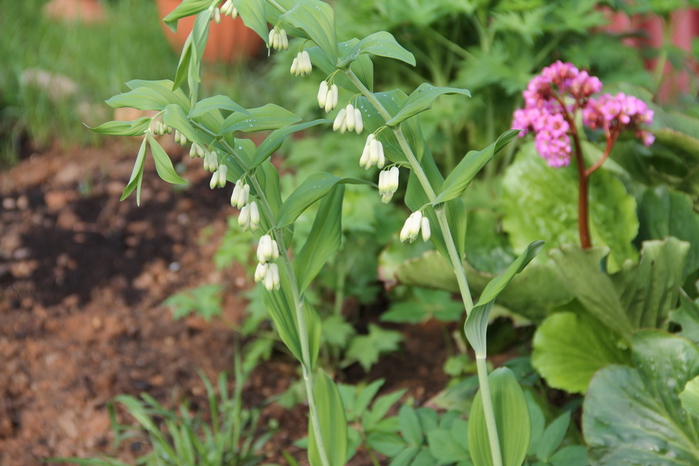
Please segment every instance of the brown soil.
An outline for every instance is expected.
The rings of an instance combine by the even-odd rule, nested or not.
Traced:
[[[203,401],[204,388],[197,369],[213,379],[221,372],[232,370],[234,324],[244,320],[245,302],[240,294],[251,287],[240,264],[219,272],[213,267],[211,258],[225,229],[227,217],[236,211],[228,205],[229,190],[209,190],[207,175],[173,143],[164,140],[164,147],[185,166],[190,187],[179,191],[158,178],[152,165],[147,165],[140,208],[133,197],[119,203],[120,194],[129,177],[138,142],[129,140],[109,143],[100,149],[51,150],[31,154],[12,170],[0,173],[0,410],[0,464],[7,466],[34,465],[49,457],[115,455],[128,462],[148,449],[138,441],[127,442],[114,452],[106,404],[116,395],[146,392],[170,408],[183,398]],[[347,382],[383,377],[388,379],[384,392],[407,386],[418,402],[426,400],[446,383],[440,368],[445,356],[440,328],[430,325],[403,328],[408,341],[403,351],[388,356],[367,375],[356,364],[337,376]],[[175,321],[161,302],[180,289],[218,282],[225,286],[224,317],[208,323],[197,316]],[[254,372],[245,389],[245,403],[256,404],[285,389],[296,372],[296,365],[281,351]],[[269,444],[269,460],[285,464],[280,454],[283,449],[302,459],[303,453],[290,444],[303,435],[304,407],[287,412],[274,404],[264,407],[263,417],[278,417],[282,429]],[[367,457],[361,455],[352,464],[369,464]]]

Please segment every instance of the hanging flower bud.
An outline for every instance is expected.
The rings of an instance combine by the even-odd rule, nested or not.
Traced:
[[[412,213],[405,222],[403,227],[400,233],[400,241],[403,242],[408,241],[411,243],[416,239],[419,234],[421,226],[422,214],[420,211],[415,211],[417,212]]]
[[[228,170],[227,166],[222,164],[221,166],[220,164],[217,171],[218,175],[218,187],[222,188],[225,187],[226,183],[227,171]]]
[[[258,207],[257,203],[253,201],[245,207],[248,207],[250,212],[250,222],[249,227],[254,231],[258,229],[260,224],[260,216]]]
[[[395,166],[388,170],[381,171],[379,177],[379,192],[382,197],[382,202],[387,203],[389,202],[398,188],[399,184],[399,169]]]
[[[230,16],[234,18],[234,19],[238,16],[238,12],[234,5],[232,0],[226,0],[226,1],[221,7],[221,13],[227,16]]]
[[[376,164],[378,168],[382,168],[385,164],[385,159],[383,147],[382,143],[373,137],[369,144],[369,167],[365,167],[368,168]]]
[[[279,250],[276,241],[272,239],[270,235],[263,235],[260,239],[258,244],[257,253],[258,261],[262,263],[269,262],[272,260],[276,260],[279,256]]]
[[[210,182],[210,189],[213,189],[217,187],[219,183],[219,170],[217,169],[212,175]]]
[[[327,81],[323,80],[320,84],[317,96],[319,107],[324,108],[327,99],[328,89],[328,85]]]
[[[249,200],[250,186],[246,184],[241,180],[238,180],[235,185],[231,198],[231,205],[240,209],[244,206],[247,205]]]
[[[355,111],[354,107],[351,103],[346,106],[345,111],[346,109],[346,126],[347,130],[352,131],[355,129]]]
[[[308,52],[304,50],[304,51],[299,52],[292,62],[291,68],[290,70],[292,75],[299,76],[304,76],[308,74],[312,71],[312,64]]]
[[[275,27],[270,31],[268,38],[270,47],[276,50],[286,50],[289,44],[287,35],[285,30],[281,28]]]
[[[255,282],[259,282],[263,281],[269,270],[269,265],[271,264],[263,263],[258,263],[254,275],[254,280]]]
[[[221,20],[221,13],[219,9],[220,8],[214,8],[214,15],[213,17],[216,24],[220,24]]]
[[[240,211],[238,218],[238,225],[243,231],[247,231],[251,226],[251,209],[250,205],[245,205]]]
[[[264,284],[265,288],[269,291],[276,290],[280,290],[280,277],[279,272],[278,265],[274,263],[271,263],[264,277]]]
[[[360,167],[364,168],[368,170],[372,166],[370,162],[370,144],[373,139],[374,141],[375,135],[372,133],[368,135],[361,157],[359,163]]]
[[[337,85],[332,84],[329,89],[327,95],[324,108],[326,113],[331,111],[337,106],[339,98],[339,91]]]
[[[429,220],[427,216],[423,216],[422,220],[421,221],[421,229],[422,237],[423,241],[428,242],[431,236],[431,232]]]
[[[360,135],[363,130],[363,124],[362,113],[360,109],[355,107],[354,111],[355,115],[355,132]]]
[[[214,172],[218,167],[218,161],[216,153],[213,151],[206,151],[204,156],[203,167],[205,171]]]
[[[347,113],[346,109],[342,108],[338,113],[334,121],[333,127],[333,131],[339,131],[344,134],[348,127],[347,125],[346,118]]]

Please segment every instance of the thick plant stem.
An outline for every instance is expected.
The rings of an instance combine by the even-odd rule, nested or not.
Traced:
[[[579,179],[578,216],[579,235],[582,249],[588,249],[592,248],[589,225],[589,207],[588,203],[589,197],[589,175],[586,170],[582,149],[577,131],[573,130],[572,135],[576,153],[575,156]]]
[[[489,384],[485,356],[476,355],[476,359],[481,396],[489,439],[492,458],[493,466],[503,466],[502,458],[499,439],[492,401]]]

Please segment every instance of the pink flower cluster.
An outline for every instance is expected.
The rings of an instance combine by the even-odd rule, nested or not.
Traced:
[[[583,123],[593,129],[602,129],[610,133],[617,133],[622,129],[634,129],[636,135],[646,146],[650,146],[654,141],[654,134],[640,128],[642,124],[652,124],[654,113],[642,100],[632,96],[626,96],[623,92],[614,96],[606,93],[597,98],[590,99],[586,108],[582,108]]]
[[[638,136],[648,145],[654,140],[652,134],[639,128],[640,124],[652,123],[653,114],[642,101],[634,97],[619,94],[613,97],[607,94],[595,99],[590,96],[602,90],[602,83],[597,77],[591,76],[585,71],[581,71],[571,64],[559,61],[544,69],[541,74],[533,78],[524,92],[525,107],[515,111],[512,128],[522,130],[519,136],[522,137],[532,130],[535,134],[535,142],[538,153],[553,167],[562,167],[570,164],[571,156],[571,141],[569,136],[575,128],[571,128],[578,110],[583,111],[583,123],[593,128],[604,128],[608,138],[611,130],[615,137],[623,129],[635,129]]]

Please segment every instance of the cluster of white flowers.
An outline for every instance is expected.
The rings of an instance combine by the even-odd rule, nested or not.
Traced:
[[[221,11],[224,15],[229,16],[231,16],[234,20],[238,15],[238,11],[235,7],[233,3],[233,0],[226,0],[224,4],[221,7]]]
[[[255,201],[250,201],[250,186],[241,179],[236,182],[230,201],[231,205],[240,209],[240,213],[238,217],[238,224],[243,231],[253,230],[256,231],[260,224],[260,216],[258,206]]]
[[[289,43],[286,31],[281,28],[275,27],[269,32],[269,36],[268,38],[270,47],[276,50],[284,50],[288,49]]]
[[[408,241],[411,243],[417,239],[418,235],[422,232],[422,237],[423,241],[427,241],[430,239],[431,233],[429,221],[427,217],[422,215],[421,211],[416,211],[409,216],[404,225],[400,233],[400,241],[403,242]]]
[[[388,203],[391,199],[398,188],[399,184],[399,168],[395,166],[389,169],[381,171],[379,175],[379,184],[378,182],[379,192],[383,203]]]
[[[204,149],[196,143],[192,143],[189,154],[191,158],[198,157],[203,159],[206,153]]]
[[[255,271],[254,278],[255,282],[262,282],[268,291],[280,289],[280,280],[278,264],[271,262],[279,257],[279,251],[277,243],[270,235],[264,235],[260,238],[257,250],[257,256],[259,263]]]
[[[339,97],[339,91],[337,85],[333,84],[329,86],[327,81],[323,80],[320,85],[317,97],[318,101],[319,107],[324,108],[326,112],[330,112],[337,106]]]
[[[382,143],[376,139],[375,135],[372,132],[367,138],[360,160],[359,165],[367,170],[375,165],[381,169],[385,164],[385,157]]]
[[[216,171],[219,167],[218,158],[216,152],[212,151],[208,151],[204,150],[203,165],[204,170],[208,171],[212,173]]]
[[[363,130],[363,122],[361,110],[354,107],[351,103],[339,111],[334,121],[333,128],[334,131],[339,131],[344,134],[346,130],[354,131],[359,135]]]
[[[152,131],[153,133],[157,135],[172,134],[173,130],[173,129],[162,122],[163,121],[159,119],[155,121],[154,121],[152,125],[153,126]]]
[[[223,188],[226,184],[227,166],[223,164],[218,166],[218,167],[213,173],[210,183],[210,188],[213,189],[217,187]]]
[[[188,142],[187,138],[180,132],[176,129],[174,132],[174,138],[175,142],[183,146],[187,144]]]
[[[308,74],[312,71],[312,64],[310,58],[310,56],[306,50],[302,50],[304,51],[299,52],[292,62],[290,71],[292,75],[299,76],[304,76]]]

